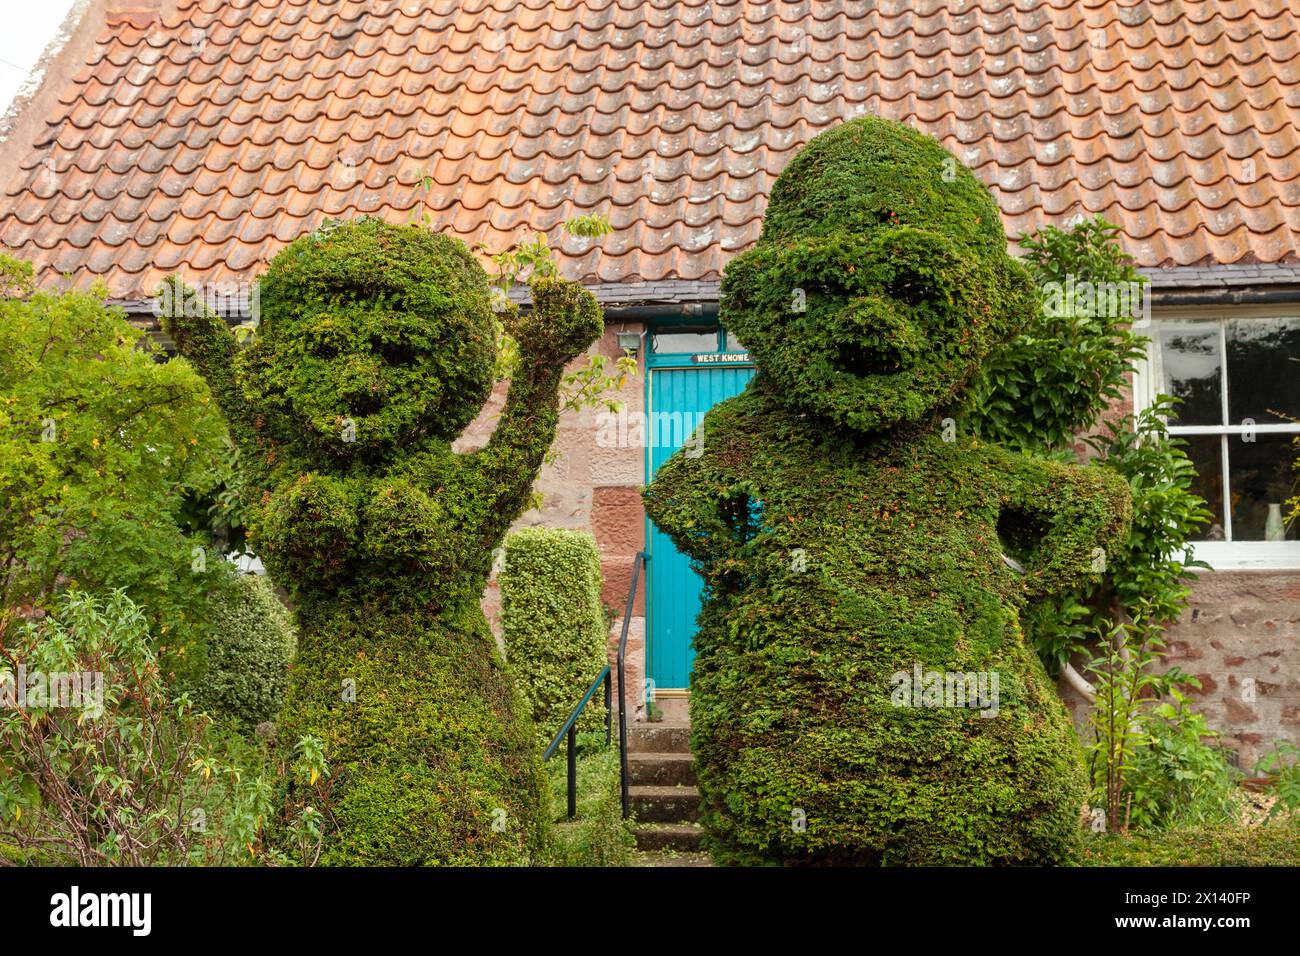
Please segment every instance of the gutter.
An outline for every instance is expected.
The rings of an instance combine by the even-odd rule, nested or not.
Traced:
[[[1300,303],[1300,284],[1272,287],[1223,287],[1159,289],[1151,289],[1152,307],[1266,305]]]

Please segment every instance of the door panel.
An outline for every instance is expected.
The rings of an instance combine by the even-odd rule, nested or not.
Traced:
[[[657,689],[688,688],[693,654],[692,641],[695,633],[702,583],[685,556],[678,552],[669,538],[651,523],[648,536],[649,554],[650,675]],[[683,445],[705,412],[718,403],[741,392],[754,373],[753,367],[650,369],[650,416],[647,425],[651,477],[674,452]]]

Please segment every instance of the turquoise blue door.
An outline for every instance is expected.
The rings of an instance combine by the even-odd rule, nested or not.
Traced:
[[[651,523],[649,529],[649,670],[656,689],[688,688],[694,651],[692,647],[700,605],[702,582],[685,556],[678,552],[669,538]],[[721,401],[740,393],[754,373],[753,367],[716,367],[650,368],[648,433],[650,478],[673,453],[685,443],[705,412]]]

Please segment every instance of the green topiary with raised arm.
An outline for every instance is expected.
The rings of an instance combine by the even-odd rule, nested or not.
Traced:
[[[496,349],[488,278],[462,242],[419,228],[362,218],[301,237],[276,256],[260,284],[261,321],[254,344],[241,350],[223,321],[200,308],[175,308],[163,325],[181,351],[207,378],[241,446],[252,512],[250,544],[294,600],[300,644],[280,724],[286,748],[308,734],[323,742],[329,777],[295,783],[289,806],[324,803],[329,823],[321,862],[339,864],[524,863],[539,846],[544,828],[540,763],[532,732],[479,606],[494,548],[522,509],[556,428],[563,367],[598,337],[603,324],[595,299],[575,284],[552,279],[533,282],[534,308],[526,316],[508,304],[500,317],[522,353],[499,423],[487,445],[476,453],[454,454],[450,444],[478,413],[492,386]],[[171,302],[190,303],[184,290],[174,285]]]
[[[1120,477],[1013,453],[960,433],[948,414],[993,348],[1019,330],[1039,306],[1026,271],[1008,255],[996,205],[986,189],[933,140],[899,124],[871,118],[847,122],[817,137],[796,156],[774,185],[760,242],[725,270],[721,321],[748,346],[759,371],[745,392],[706,414],[699,457],[678,453],[662,467],[643,497],[650,516],[697,563],[706,583],[692,682],[692,734],[708,845],[723,862],[922,864],[1063,862],[1075,856],[1085,789],[1078,746],[1068,717],[1018,624],[1025,599],[1066,586],[1102,567],[1106,550],[1122,539],[1129,519],[1128,489]]]

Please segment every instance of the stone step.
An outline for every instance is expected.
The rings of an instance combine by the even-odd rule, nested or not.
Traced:
[[[690,723],[648,722],[639,722],[628,728],[628,752],[690,754]]]
[[[634,829],[637,848],[644,851],[657,851],[666,850],[680,852],[695,852],[699,850],[702,830],[698,824],[680,823],[659,823],[657,824],[638,824]]]
[[[633,865],[649,867],[710,867],[714,865],[708,854],[695,852],[688,853],[666,852],[653,851],[651,852],[640,852],[635,855]]]
[[[699,792],[694,786],[629,786],[629,793],[632,809],[638,822],[663,823],[693,822],[698,818],[699,804]]]
[[[628,759],[630,785],[672,786],[679,785],[694,785],[696,781],[693,765],[693,757],[688,753],[659,753],[629,752]]]

